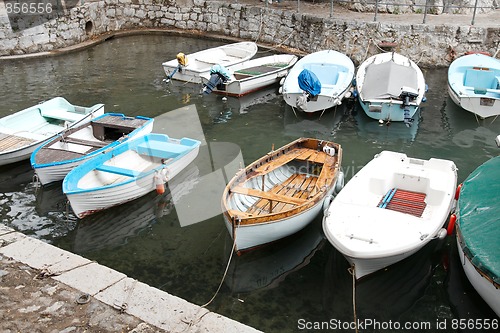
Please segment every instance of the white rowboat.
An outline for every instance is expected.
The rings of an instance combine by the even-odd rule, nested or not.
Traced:
[[[93,158],[77,167],[68,173],[63,182],[63,191],[66,195],[76,216],[80,218],[98,211],[127,202],[142,196],[156,189],[160,194],[164,188],[164,182],[173,178],[198,156],[200,141],[187,138],[174,139],[162,134],[148,134],[133,140],[127,141],[98,156]]]
[[[446,236],[446,231],[443,227],[454,205],[457,177],[457,168],[452,161],[432,158],[428,160],[411,158],[401,153],[385,151],[378,154],[355,175],[335,198],[328,209],[323,221],[323,227],[326,237],[354,268],[356,278],[358,279],[402,260],[416,252],[433,239]]]
[[[7,116],[0,119],[0,165],[4,165],[28,159],[35,149],[45,141],[53,137],[67,129],[88,121],[104,113],[104,104],[97,104],[91,107],[85,107],[73,105],[60,96],[47,101]]]
[[[220,46],[200,51],[186,55],[180,52],[175,59],[162,63],[163,68],[167,77],[167,81],[172,79],[194,83],[202,83],[201,75],[209,72],[213,65],[218,64],[227,67],[243,62],[250,59],[257,53],[258,47],[256,43],[252,42],[240,42]]]

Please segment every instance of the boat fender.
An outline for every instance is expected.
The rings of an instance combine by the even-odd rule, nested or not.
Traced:
[[[335,149],[334,147],[330,147],[325,145],[323,148],[323,152],[324,152],[329,155],[332,156],[336,155],[335,154]]]
[[[445,238],[447,234],[447,230],[443,228],[441,229],[440,229],[437,235],[438,238],[442,240],[443,239]]]
[[[329,215],[328,210],[332,201],[333,201],[333,196],[331,195],[326,195],[323,202],[323,210],[324,216],[328,216]]]
[[[165,183],[167,179],[166,175],[163,171],[166,169],[163,170],[159,172],[156,172],[154,178],[155,186],[157,194],[163,194],[165,191]]]
[[[451,214],[447,228],[447,235],[452,235],[456,220],[456,214]]]
[[[459,200],[458,199],[460,195],[460,192],[463,184],[462,183],[458,185],[456,189],[455,196],[455,200]]]
[[[187,54],[186,56],[183,52],[179,52],[176,57],[177,61],[178,61],[179,65],[186,66],[187,66],[188,62]]]
[[[343,172],[341,171],[340,171],[337,177],[337,178],[334,189],[334,193],[335,197],[343,188],[345,183],[345,177]]]

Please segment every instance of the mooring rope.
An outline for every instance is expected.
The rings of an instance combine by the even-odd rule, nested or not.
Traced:
[[[212,297],[208,302],[203,305],[201,305],[199,310],[206,308],[211,302],[215,299],[219,292],[227,275],[232,258],[235,251],[236,245],[236,234],[234,237],[230,255],[227,264],[222,278],[218,287],[216,291]],[[210,313],[209,309],[207,312],[197,318],[190,321],[188,327],[183,331],[186,331],[201,320],[206,314]]]
[[[355,269],[355,265],[353,264],[352,266],[348,268],[348,272],[351,274],[352,278],[352,293],[353,313],[353,318],[355,325],[355,332],[357,333],[358,331],[357,319],[356,306],[356,280]]]

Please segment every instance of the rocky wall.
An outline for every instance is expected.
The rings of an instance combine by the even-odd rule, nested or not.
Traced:
[[[55,50],[94,39],[103,34],[118,31],[146,28],[163,29],[175,29],[255,41],[268,46],[306,53],[329,48],[338,50],[350,56],[355,63],[359,63],[369,55],[380,52],[380,47],[389,45],[396,51],[409,56],[424,67],[447,66],[455,56],[471,50],[481,50],[495,54],[500,44],[500,28],[487,28],[468,25],[438,25],[378,22],[316,16],[268,6],[250,6],[231,1],[179,0],[102,0],[85,3],[69,10],[55,18],[29,28],[17,24],[17,29],[13,29],[4,9],[0,7],[0,56],[15,55]]]

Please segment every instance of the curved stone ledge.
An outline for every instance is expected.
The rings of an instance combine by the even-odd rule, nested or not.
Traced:
[[[253,40],[262,45],[291,51],[295,53],[308,53],[329,48],[338,50],[350,56],[356,64],[372,54],[378,53],[389,44],[391,49],[410,57],[424,67],[447,66],[454,58],[466,52],[479,50],[497,54],[500,46],[500,12],[492,12],[493,17],[481,20],[492,24],[471,25],[457,16],[451,15],[439,15],[440,19],[436,23],[422,24],[408,16],[388,16],[382,21],[374,22],[356,12],[329,17],[328,13],[308,13],[292,10],[289,5],[285,6],[200,0],[100,0],[86,3],[70,10],[64,15],[30,28],[13,31],[4,12],[0,18],[0,59],[16,59],[29,56],[50,56],[91,46],[113,37],[129,34],[158,32],[181,33],[224,39]]]

